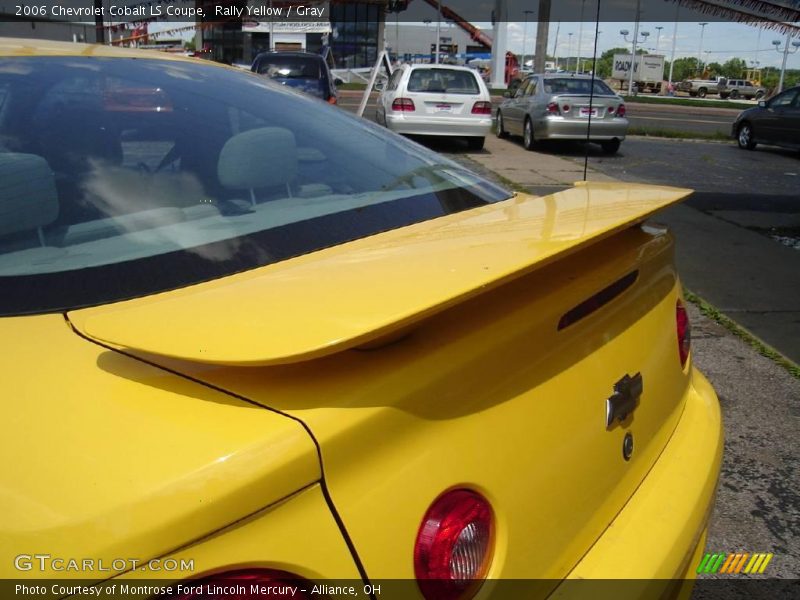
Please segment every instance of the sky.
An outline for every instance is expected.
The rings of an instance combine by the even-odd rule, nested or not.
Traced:
[[[704,28],[702,44],[702,61],[723,63],[735,57],[745,59],[750,66],[753,61],[761,62],[759,66],[780,68],[783,56],[772,44],[772,40],[779,40],[781,51],[786,43],[786,36],[775,31],[738,23],[710,22]],[[675,58],[697,57],[700,50],[700,33],[702,28],[695,22],[678,22],[676,35],[674,22],[654,23],[642,22],[639,30],[650,33],[645,43],[638,45],[656,54],[656,40],[658,36],[658,52],[671,59],[673,39],[675,40]],[[548,53],[553,54],[556,29],[558,29],[558,55],[577,55],[580,23],[570,22],[559,25],[551,23],[548,45]],[[620,30],[627,29],[631,40],[635,23],[622,23],[602,22],[599,28],[601,32],[598,37],[598,55],[611,48],[631,46],[623,40]],[[508,50],[521,54],[525,23],[513,22],[507,24]],[[594,23],[584,23],[581,50],[583,57],[592,55],[594,37]],[[533,54],[537,24],[529,22],[525,53]],[[787,68],[800,68],[800,50],[787,58]],[[485,27],[491,27],[491,23],[484,23]],[[567,51],[571,39],[571,51]],[[660,34],[656,27],[662,27]],[[792,41],[800,41],[796,36]]]

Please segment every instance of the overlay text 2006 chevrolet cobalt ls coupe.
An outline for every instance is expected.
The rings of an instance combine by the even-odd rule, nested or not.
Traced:
[[[3,578],[77,578],[102,584],[144,578],[168,582],[303,582],[294,592],[337,579],[358,582],[358,591],[391,580],[406,586],[393,597],[459,598],[490,594],[509,580],[538,580],[541,595],[557,593],[567,579],[688,579],[703,544],[720,466],[722,442],[719,406],[710,384],[692,365],[689,326],[673,261],[673,237],[645,219],[690,193],[685,189],[591,182],[545,198],[511,193],[399,136],[249,73],[205,62],[98,46],[11,40],[0,43],[0,369],[3,385],[0,562]]]

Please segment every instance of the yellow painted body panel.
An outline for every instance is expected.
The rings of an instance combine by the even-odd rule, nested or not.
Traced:
[[[84,56],[95,57],[153,59],[175,61],[197,61],[202,60],[158,51],[152,51],[97,44],[83,44],[35,39],[13,38],[0,38],[0,57],[17,56]],[[209,64],[207,60],[202,62]]]
[[[722,459],[723,437],[721,413],[717,397],[709,382],[699,371],[694,370],[687,394],[686,406],[680,422],[665,451],[631,500],[589,552],[568,576],[574,579],[600,579],[615,578],[638,579],[669,579],[694,574],[698,563],[690,564],[704,533],[715,494]],[[696,465],[688,470],[685,465]]]
[[[299,423],[79,338],[60,314],[0,319],[0,368],[3,384],[3,413],[0,452],[4,458],[0,471],[0,573],[5,578],[54,576],[54,571],[16,571],[13,558],[21,554],[45,553],[57,557],[93,558],[109,562],[116,557],[148,559],[207,534],[287,496],[321,478],[315,445]],[[82,573],[64,572],[58,576],[80,577]]]
[[[198,541],[166,556],[179,561],[194,561],[194,572],[184,572],[174,577],[174,581],[237,568],[256,567],[283,570],[311,580],[340,579],[347,580],[355,585],[360,581],[360,575],[324,498],[318,483],[291,497],[207,538]],[[140,570],[124,574],[108,583],[152,579],[153,574]],[[163,573],[158,576],[166,585],[171,582]]]
[[[155,361],[301,419],[318,439],[328,488],[371,578],[413,578],[412,546],[422,516],[434,498],[447,488],[466,486],[482,491],[492,503],[498,520],[496,553],[489,577],[559,579],[567,576],[628,502],[664,450],[681,417],[690,387],[691,367],[679,367],[674,310],[680,292],[672,263],[672,238],[658,229],[634,227],[422,321],[405,337],[374,350],[353,350],[302,363],[264,367],[230,367],[149,356]],[[620,376],[642,372],[646,388],[639,407],[626,423],[605,431],[605,401]],[[555,327],[563,313],[635,268],[640,272],[636,285],[608,306],[562,332]],[[636,450],[630,463],[622,460],[622,439],[628,430],[636,435]],[[699,467],[698,478],[714,471],[713,456],[682,468]],[[684,557],[689,547],[674,549]]]

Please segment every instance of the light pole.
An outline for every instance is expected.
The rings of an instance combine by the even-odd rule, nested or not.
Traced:
[[[674,67],[676,48],[678,25],[679,18],[680,4],[676,1],[676,9],[672,44],[669,75],[668,78],[668,88],[672,89]]]
[[[570,56],[572,53],[572,45],[571,39],[572,41],[573,32],[569,32],[568,35],[568,47],[567,54],[568,52],[566,63],[566,71],[569,72],[570,62]]]
[[[633,84],[636,61],[636,54],[637,44],[646,42],[649,32],[645,31],[641,31],[642,40],[638,39],[639,34],[638,29],[639,23],[638,2],[637,5],[637,19],[635,23],[634,32],[632,39],[628,39],[629,30],[621,30],[620,33],[626,42],[632,43],[632,56],[629,68],[629,84],[628,95],[633,95]]]
[[[438,13],[436,31],[436,40],[435,49],[436,53],[435,58],[435,64],[439,64],[440,58],[441,26],[442,15],[441,10],[441,0],[437,0],[437,7]]]
[[[557,51],[558,47],[558,40],[560,29],[560,20],[557,24],[556,34],[555,36],[553,52],[555,69],[557,73],[559,68]]]
[[[657,26],[654,28],[658,31],[657,32],[655,47],[655,53],[658,54],[659,52],[659,47],[661,31],[663,28],[663,26]]]
[[[530,10],[524,10],[525,20],[522,49],[522,55],[521,60],[522,64],[522,68],[525,68],[525,53],[527,40],[528,24],[528,16],[536,11]]]
[[[422,22],[425,23],[425,37],[428,37],[428,25],[432,24],[430,19],[422,19]]]
[[[582,44],[583,28],[584,12],[585,4],[586,0],[582,0],[581,4],[580,21],[578,37],[577,45],[576,72],[582,72],[581,65],[581,52]]]
[[[698,71],[701,76],[702,74],[701,66],[702,64],[702,49],[703,43],[704,27],[709,24],[706,22],[702,22],[698,24],[701,26],[700,42],[698,54]]]
[[[783,92],[784,79],[788,55],[796,53],[800,47],[800,41],[795,41],[791,42],[791,33],[787,33],[785,44],[783,49],[780,48],[780,40],[773,40],[772,43],[776,50],[783,53],[782,63],[777,93]],[[790,43],[794,48],[791,52],[789,51]]]

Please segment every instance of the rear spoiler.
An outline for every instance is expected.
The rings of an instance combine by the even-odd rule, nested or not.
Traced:
[[[68,314],[73,326],[86,337],[121,348],[197,362],[241,366],[284,364],[317,358],[363,345],[404,328],[478,294],[529,273],[648,218],[651,214],[686,197],[692,190],[634,184],[581,182],[571,189],[541,197],[519,194],[505,201],[394,230],[207,283],[113,305],[83,309]]]

